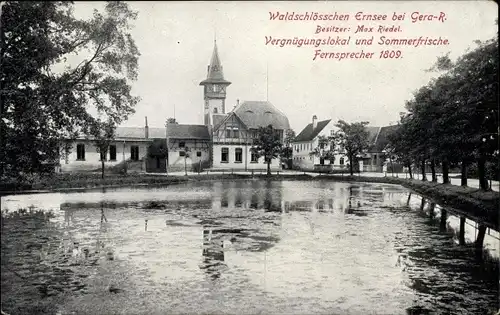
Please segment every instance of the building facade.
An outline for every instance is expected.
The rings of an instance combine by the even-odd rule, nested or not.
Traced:
[[[314,115],[311,122],[297,135],[292,143],[293,154],[292,163],[294,169],[313,171],[317,170],[326,171],[346,168],[348,162],[346,156],[337,150],[331,143],[321,141],[321,139],[326,139],[334,134],[338,129],[331,119],[319,121],[316,115]],[[327,151],[332,153],[326,156]]]
[[[178,171],[193,171],[210,168],[219,169],[239,169],[243,170],[256,169],[262,170],[268,168],[264,158],[255,156],[251,151],[258,129],[270,125],[277,131],[282,143],[289,124],[287,117],[268,101],[250,101],[238,103],[230,112],[226,112],[226,101],[227,89],[231,82],[225,80],[216,42],[215,43],[206,79],[202,81],[204,101],[203,106],[203,125],[179,124],[173,119],[168,119],[165,128],[148,128],[147,120],[144,128],[128,127],[117,127],[115,139],[110,146],[105,158],[105,168],[119,167],[123,164],[127,164],[127,170],[162,173]],[[82,137],[75,140],[68,140],[65,145],[67,154],[60,156],[60,171],[98,171],[101,167],[101,156],[91,139]],[[275,170],[280,168],[280,158],[276,158],[271,161],[271,168]]]
[[[203,125],[175,124],[167,123],[166,128],[166,140],[168,152],[167,163],[168,171],[172,172],[185,170],[186,171],[196,171],[208,168],[210,163],[210,135],[207,126]]]
[[[263,157],[258,157],[252,153],[251,149],[260,127],[272,126],[278,133],[283,143],[285,132],[289,127],[288,118],[272,104],[267,101],[247,101],[237,104],[230,112],[226,113],[226,89],[232,83],[224,79],[223,70],[219,56],[216,41],[207,74],[207,78],[200,83],[204,88],[204,122],[210,132],[211,137],[210,158],[210,164],[213,169],[239,169],[243,170],[258,169],[265,169],[267,165]],[[271,161],[271,170],[280,169],[280,160],[276,158]]]
[[[115,134],[115,138],[111,143],[104,158],[106,168],[117,167],[126,163],[129,170],[142,171],[146,171],[146,159],[150,143],[155,139],[165,139],[165,128],[150,128],[146,125],[144,128],[136,127],[117,127]],[[100,170],[102,165],[101,160],[101,155],[93,140],[87,137],[81,136],[73,140],[66,140],[61,151],[59,170],[63,172],[94,171]]]

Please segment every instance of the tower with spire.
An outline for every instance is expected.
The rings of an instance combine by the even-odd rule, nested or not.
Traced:
[[[208,126],[213,125],[213,114],[225,114],[226,88],[232,83],[224,79],[223,70],[220,60],[217,47],[216,39],[214,39],[214,48],[210,63],[207,70],[207,78],[199,84],[204,87],[204,124]]]

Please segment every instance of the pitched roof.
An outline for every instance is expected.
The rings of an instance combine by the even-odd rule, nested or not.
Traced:
[[[233,111],[240,120],[250,129],[257,129],[260,127],[266,127],[271,124],[276,129],[286,130],[290,128],[288,118],[268,101],[245,101],[236,107]]]
[[[167,135],[169,138],[186,139],[210,140],[210,135],[207,126],[203,125],[199,125],[177,124],[169,124],[167,127]]]
[[[375,142],[381,128],[381,127],[370,126],[366,126],[365,128],[367,131],[369,135],[369,136],[368,140],[369,144],[373,144]]]
[[[202,85],[209,83],[216,83],[231,84],[231,82],[224,80],[223,69],[219,56],[216,41],[214,41],[214,48],[210,64],[208,68],[208,70],[207,79],[206,79],[199,84]]]
[[[381,127],[379,132],[370,150],[372,152],[382,152],[386,147],[389,143],[389,135],[396,130],[398,126],[396,125],[392,125],[394,126],[389,126]]]
[[[317,122],[317,126],[313,130],[313,124],[311,123],[309,124],[295,137],[294,142],[312,141],[328,124],[331,120],[332,119],[330,119],[326,120]]]
[[[212,114],[213,116],[213,123],[214,129],[217,129],[218,127],[224,120],[227,116],[227,114]]]
[[[117,127],[116,129],[116,133],[115,138],[124,138],[141,139],[145,139],[145,128],[143,127]],[[149,127],[149,138],[165,138],[165,128],[155,128]]]

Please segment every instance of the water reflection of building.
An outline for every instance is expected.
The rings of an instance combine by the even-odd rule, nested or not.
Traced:
[[[276,181],[234,181],[230,182],[222,182],[214,183],[213,189],[212,209],[230,208],[240,208],[263,209],[270,211],[282,211],[282,191],[280,182]]]
[[[224,248],[224,242],[222,237],[220,233],[217,233],[217,231],[210,228],[204,227],[203,232],[203,249],[202,253],[203,259],[203,263],[200,268],[204,270],[212,279],[217,279],[220,277],[222,269],[226,267],[225,261]]]

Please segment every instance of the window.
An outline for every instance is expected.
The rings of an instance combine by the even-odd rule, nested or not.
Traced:
[[[179,148],[184,148],[185,146],[185,142],[181,141],[183,142],[179,142]]]
[[[216,106],[213,110],[213,113],[216,114],[218,113],[218,110]]]
[[[324,160],[326,160],[322,157],[320,157],[320,165],[324,165]]]
[[[100,152],[100,161],[104,161],[102,160],[106,161],[107,159],[106,154],[104,152]]]
[[[184,157],[186,154],[186,152],[184,151],[179,151],[179,155],[180,157]]]
[[[325,143],[321,142],[323,143],[320,143],[319,147],[320,145],[320,149],[324,149],[325,147]]]
[[[137,146],[131,146],[131,155],[130,159],[133,161],[138,161],[139,159],[139,147]]]
[[[258,162],[258,158],[257,154],[253,153],[251,153],[251,163],[256,163]]]
[[[202,156],[202,152],[201,151],[197,151],[197,157],[201,157]]]
[[[112,161],[116,161],[116,145],[110,145],[109,149],[110,159]]]
[[[236,148],[235,151],[235,162],[237,163],[241,163],[242,161],[242,149],[240,148]]]
[[[83,144],[77,144],[77,160],[85,160],[85,145]]]
[[[340,165],[344,165],[344,157],[341,157],[339,161]]]
[[[161,165],[160,164],[160,158],[158,157],[156,157],[156,168],[159,169]]]
[[[226,138],[239,138],[239,130],[237,129],[226,129]]]
[[[221,151],[221,162],[224,163],[228,163],[229,161],[229,149],[227,148],[222,148]]]

